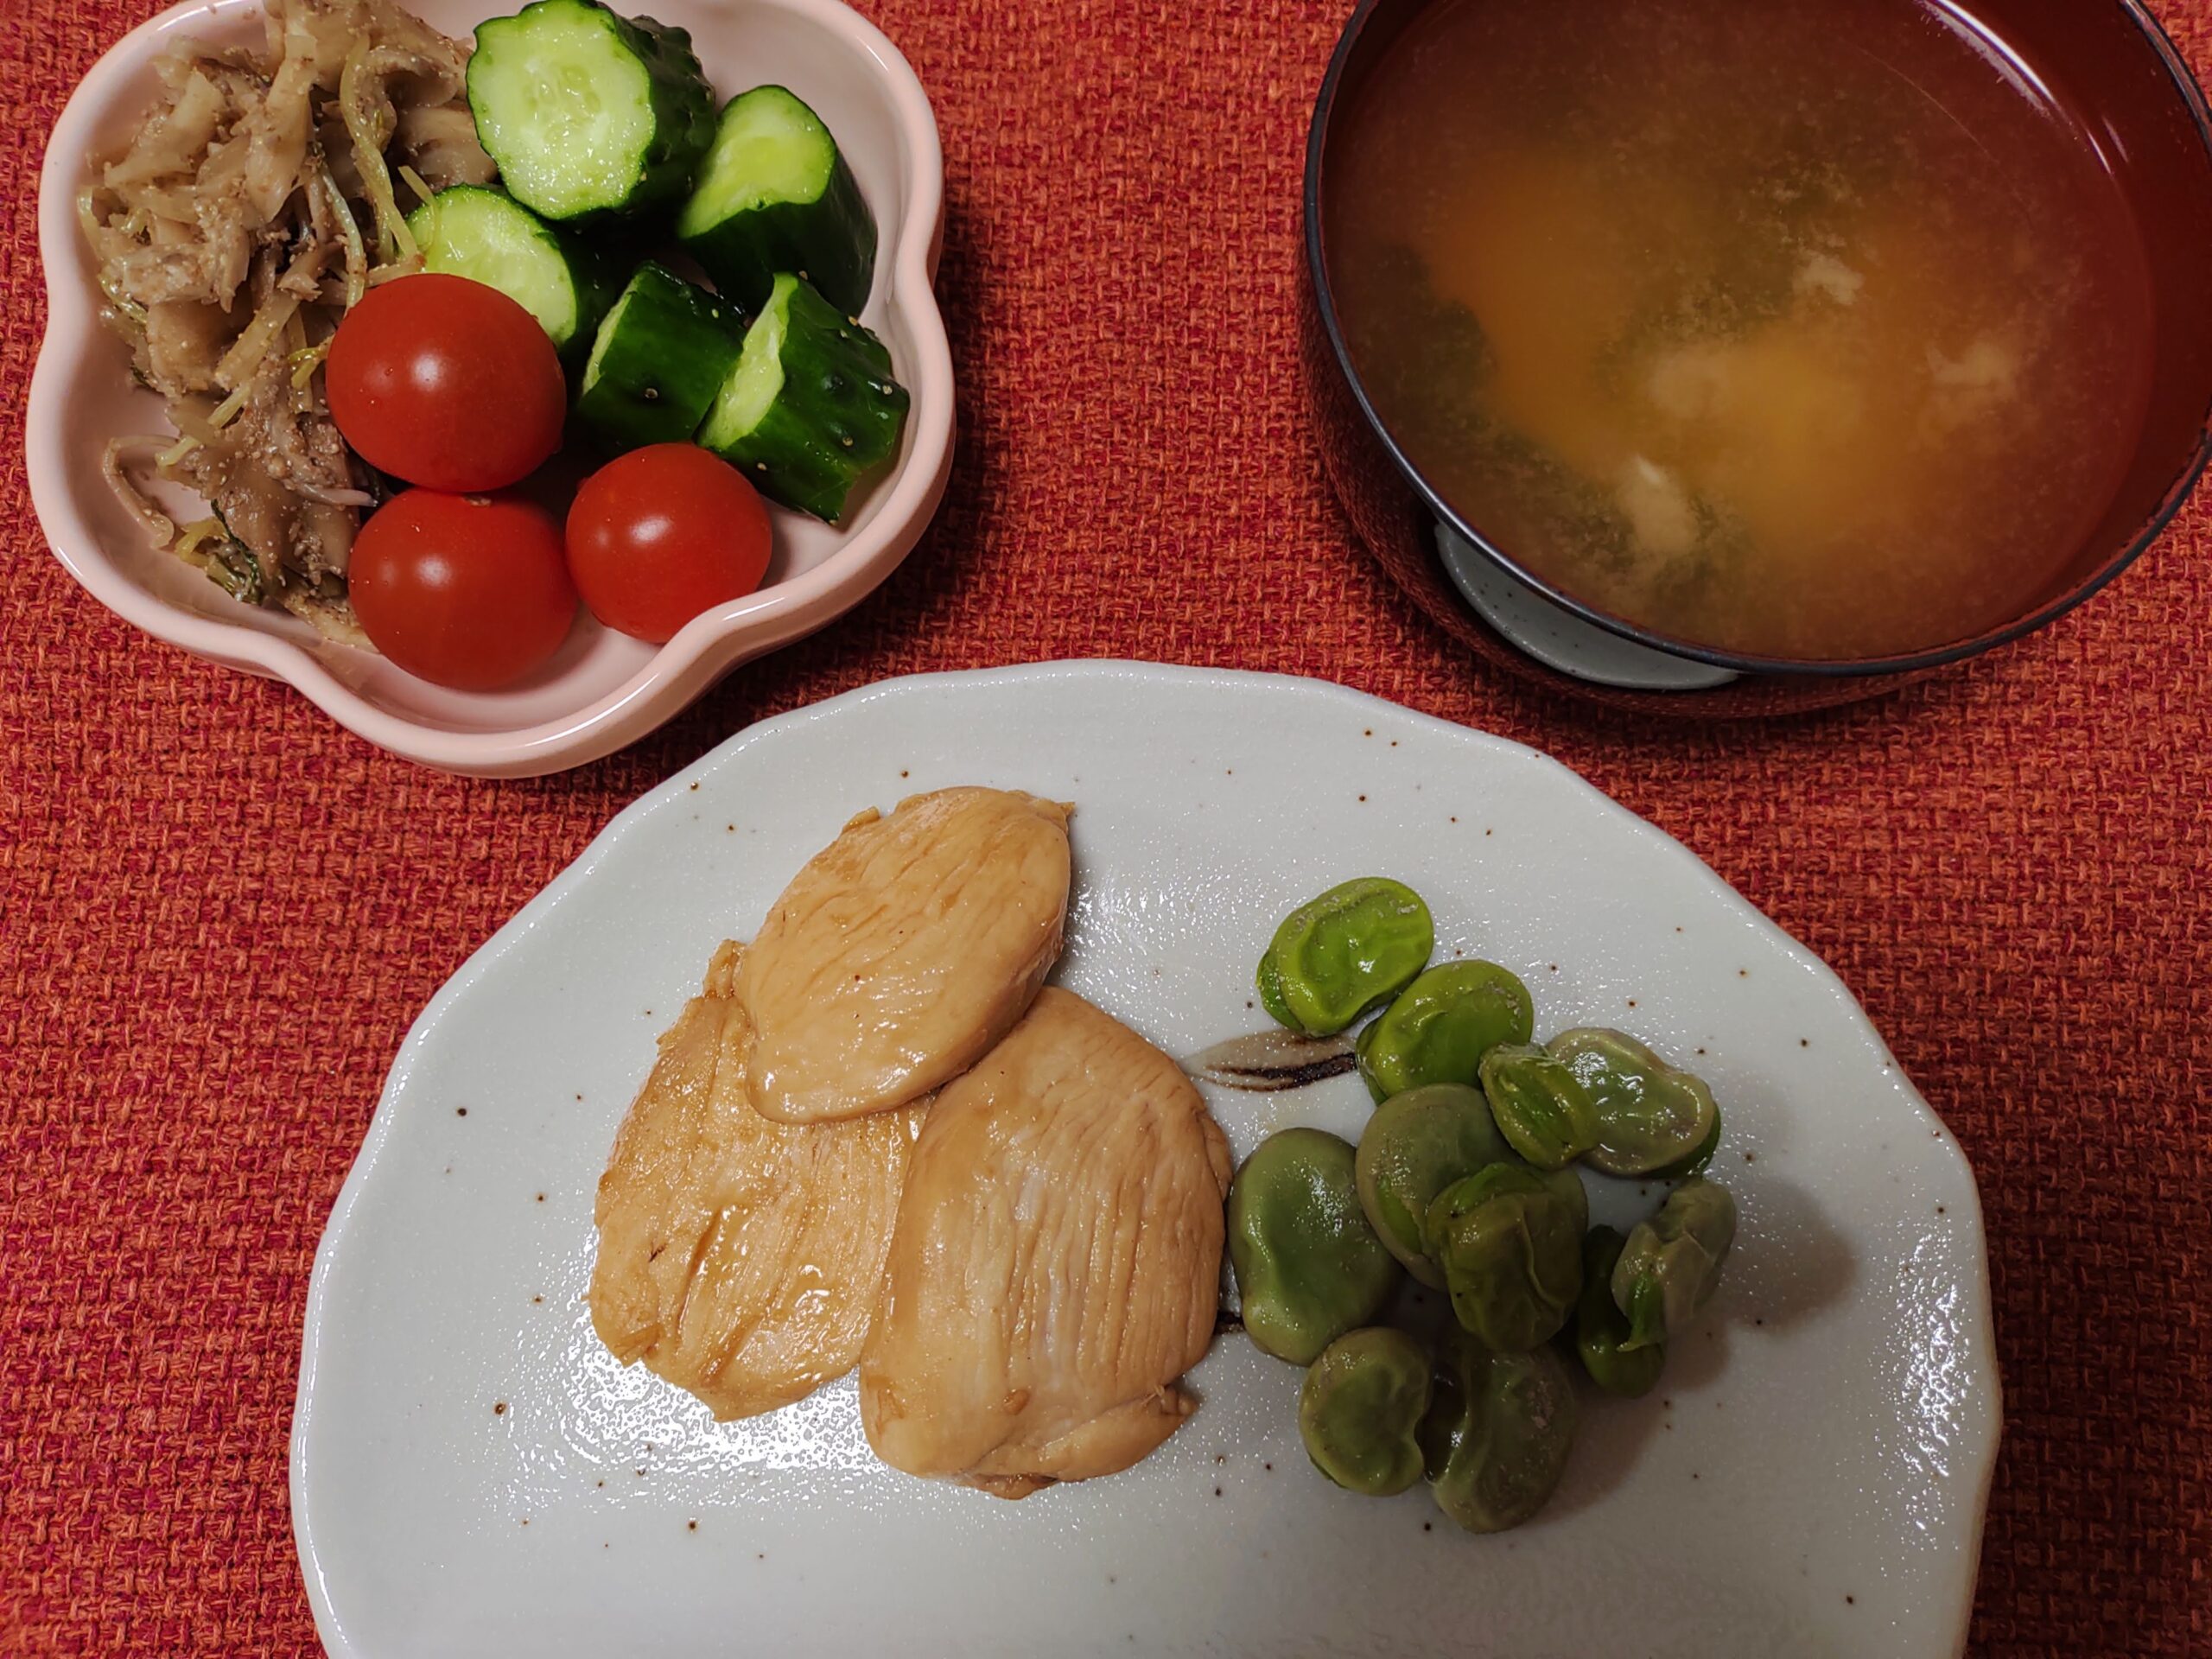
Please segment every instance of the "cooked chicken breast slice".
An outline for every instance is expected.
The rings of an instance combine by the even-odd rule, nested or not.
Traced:
[[[726,943],[716,954],[703,987],[660,1040],[658,1061],[618,1134],[594,1206],[601,1243],[588,1298],[595,1332],[620,1361],[636,1361],[703,1400],[720,1419],[758,1414],[799,1399],[855,1364],[878,1300],[891,1229],[925,1103],[852,1122],[791,1126],[760,1117],[746,1097],[744,1062],[750,1023],[734,990],[742,947]]]
[[[912,1474],[955,1477],[998,1495],[1018,1498],[1048,1483],[1110,1474],[1135,1464],[1163,1441],[1195,1408],[1177,1379],[1206,1351],[1217,1319],[1230,1150],[1195,1089],[1167,1055],[1077,995],[1047,987],[1001,1043],[939,1095],[918,1141],[894,1230],[883,1300],[860,1361],[862,1422],[872,1447],[887,1462]]]
[[[762,1115],[791,1123],[861,1116],[917,1100],[965,1070],[1001,1039],[1026,1009],[1060,952],[1070,876],[1067,807],[1014,791],[959,787],[906,799],[887,817],[866,811],[798,874],[773,907],[745,961],[739,989],[755,1027],[748,1071],[751,1102]]]

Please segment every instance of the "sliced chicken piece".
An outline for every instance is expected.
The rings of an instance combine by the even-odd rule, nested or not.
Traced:
[[[1071,869],[1066,806],[1014,791],[959,787],[907,799],[888,817],[865,811],[797,874],[773,907],[746,959],[739,989],[756,1030],[748,1070],[751,1102],[765,1116],[794,1124],[858,1116],[913,1102],[963,1071],[1003,1036],[1025,1011],[1060,952]]]
[[[746,1099],[743,1059],[750,1024],[733,989],[743,949],[726,943],[713,959],[703,988],[660,1040],[657,1064],[618,1133],[594,1207],[601,1243],[588,1298],[595,1331],[624,1364],[635,1360],[704,1401],[720,1419],[758,1414],[798,1400],[854,1366],[876,1306],[896,1208],[926,1103],[849,1123],[792,1126],[763,1119]]]
[[[893,1236],[884,1298],[861,1360],[861,1420],[872,1447],[887,1463],[912,1474],[953,1477],[1003,1497],[1020,1497],[1051,1482],[1106,1475],[1132,1465],[1164,1441],[1196,1408],[1177,1379],[1206,1351],[1217,1319],[1230,1150],[1195,1089],[1167,1055],[1077,995],[1048,987],[997,1047],[939,1095],[917,1144]]]

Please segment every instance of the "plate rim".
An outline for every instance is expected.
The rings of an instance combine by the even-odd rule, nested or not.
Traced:
[[[295,1545],[320,1638],[332,1659],[367,1659],[335,1621],[312,1536],[306,1496],[315,1476],[308,1445],[321,1326],[332,1267],[396,1119],[395,1105],[432,1033],[495,964],[520,945],[637,824],[763,737],[814,723],[839,711],[952,685],[1020,686],[1060,681],[1233,690],[1247,689],[1383,714],[1500,757],[1551,767],[1664,855],[1686,861],[1751,925],[1840,1001],[1873,1041],[1907,1103],[1966,1178],[1972,1201],[1959,1226],[1973,1253],[1969,1287],[1977,1316],[1967,1320],[1967,1346],[1991,1391],[1986,1444],[1968,1448],[1979,1459],[1967,1548],[1972,1564],[1956,1607],[1955,1653],[1963,1655],[1968,1640],[1991,1491],[2004,1435],[2004,1384],[1996,1341],[1986,1214],[1980,1185],[1964,1147],[1899,1063],[1866,1008],[1835,970],[1738,890],[1681,840],[1624,805],[1563,761],[1528,744],[1433,715],[1319,677],[1095,658],[888,677],[745,726],[618,810],[574,859],[533,894],[447,978],[410,1024],[385,1078],[372,1117],[317,1243],[303,1315],[301,1363],[288,1451],[287,1474]]]
[[[84,342],[101,336],[92,292],[76,270],[76,192],[86,168],[92,127],[112,109],[124,83],[192,25],[261,10],[262,0],[179,0],[114,41],[72,90],[48,136],[36,194],[37,243],[48,308],[25,403],[24,465],[34,516],[53,556],[97,602],[140,631],[203,660],[287,683],[346,730],[385,750],[442,771],[486,777],[537,776],[582,765],[628,745],[677,715],[728,671],[830,623],[874,591],[906,557],[932,521],[950,479],[958,389],[934,277],[944,226],[945,188],[941,135],[925,87],[904,54],[874,24],[838,0],[686,0],[736,27],[747,10],[786,11],[820,25],[870,68],[874,91],[910,152],[899,189],[906,211],[899,240],[883,266],[881,301],[912,334],[911,450],[885,481],[876,516],[810,571],[696,618],[624,681],[587,705],[530,725],[464,730],[407,717],[363,697],[322,659],[322,650],[266,631],[251,621],[184,610],[125,576],[78,507],[62,444],[60,410],[70,389],[90,366]]]

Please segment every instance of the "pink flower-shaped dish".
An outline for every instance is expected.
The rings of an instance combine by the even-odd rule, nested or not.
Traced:
[[[955,391],[948,344],[931,289],[944,209],[942,154],[931,105],[911,67],[880,32],[836,0],[656,0],[654,15],[685,29],[721,96],[769,81],[788,86],[820,113],[852,166],[880,226],[875,285],[861,319],[886,342],[912,407],[893,466],[865,486],[845,524],[834,527],[772,508],[777,547],[767,580],[757,593],[702,614],[658,648],[610,632],[585,615],[555,659],[520,685],[491,694],[448,690],[409,675],[375,653],[329,642],[289,613],[240,603],[149,538],[102,477],[102,453],[111,437],[168,430],[158,397],[133,384],[125,347],[99,322],[99,291],[75,211],[94,156],[118,150],[157,99],[153,60],[178,38],[255,41],[261,31],[259,0],[177,5],[127,35],[86,76],[57,123],[41,176],[38,220],[50,312],[27,408],[27,464],[34,506],[55,556],[94,598],[156,637],[219,664],[286,681],[339,722],[372,742],[431,766],[480,776],[532,776],[582,764],[630,743],[672,716],[734,667],[825,626],[869,593],[914,545],[936,511],[950,474]],[[497,0],[411,0],[410,9],[454,36],[501,10]]]

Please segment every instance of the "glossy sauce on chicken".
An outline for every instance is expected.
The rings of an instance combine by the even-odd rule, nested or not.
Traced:
[[[861,1360],[862,1426],[880,1458],[912,1474],[951,1477],[1006,1497],[1023,1497],[1048,1483],[1112,1474],[1148,1455],[1196,1408],[1178,1379],[1205,1354],[1215,1330],[1230,1155],[1224,1135],[1175,1061],[1117,1020],[1073,994],[1047,987],[1004,1040],[940,1094],[917,1144],[893,1235],[883,1302]]]
[[[703,988],[660,1041],[658,1062],[619,1132],[594,1207],[601,1243],[588,1299],[598,1336],[624,1363],[637,1361],[705,1402],[719,1418],[745,1417],[791,1403],[853,1367],[876,1306],[891,1228],[926,1103],[849,1122],[793,1126],[761,1118],[747,1100],[743,1060],[751,1024],[734,990],[743,950],[733,942],[717,951]]]
[[[1020,1018],[1060,953],[1071,870],[1066,806],[1017,791],[958,787],[906,799],[887,817],[865,811],[798,874],[771,911],[746,961],[739,988],[757,1033],[747,1064],[751,1101],[765,1116],[800,1123],[863,1116],[913,1101],[957,1075],[989,1049]]]

